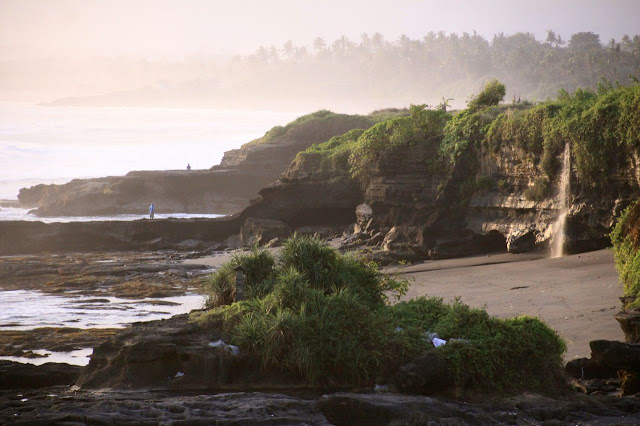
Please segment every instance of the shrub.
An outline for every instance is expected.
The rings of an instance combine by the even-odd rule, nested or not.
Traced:
[[[640,250],[638,250],[640,243],[640,202],[636,202],[622,213],[610,236],[613,246],[615,263],[624,292],[625,296],[640,297]]]
[[[544,392],[553,392],[562,383],[558,381],[566,345],[558,335],[538,319],[524,316],[505,320],[491,317],[483,310],[471,308],[457,301],[450,305],[444,304],[441,299],[420,298],[412,301],[400,303],[390,308],[394,323],[410,332],[437,332],[441,338],[450,341],[445,345],[433,350],[444,361],[453,374],[455,383],[464,392],[481,390],[495,392],[518,392],[524,390]]]
[[[468,108],[471,110],[476,110],[485,107],[498,105],[504,98],[506,93],[506,86],[494,78],[486,84],[482,91],[471,99],[468,104]]]
[[[552,193],[552,188],[549,180],[544,178],[539,178],[541,179],[536,179],[533,186],[526,189],[524,193],[525,198],[529,200],[538,202],[543,201],[549,197]]]
[[[218,306],[231,304],[235,299],[235,268],[241,264],[245,269],[245,287],[244,294],[246,298],[261,297],[269,293],[273,285],[275,260],[271,253],[265,250],[260,250],[255,246],[249,254],[235,254],[231,261],[223,265],[212,275],[208,290],[209,296],[206,303],[209,308]]]
[[[315,237],[295,235],[283,245],[276,262],[265,261],[264,254],[256,249],[249,255],[235,257],[230,264],[223,266],[213,277],[226,276],[220,271],[230,271],[239,263],[248,268],[247,283],[271,283],[264,295],[254,290],[250,293],[253,299],[214,309],[211,314],[201,315],[197,320],[202,324],[218,324],[222,321],[233,322],[233,327],[226,326],[232,341],[255,354],[266,367],[275,367],[289,373],[297,375],[314,384],[369,383],[378,375],[390,368],[396,368],[410,356],[416,356],[418,348],[405,337],[396,335],[391,324],[380,314],[391,295],[405,294],[408,282],[381,274],[374,263],[368,263],[352,254],[342,255],[323,241]],[[223,300],[220,296],[212,294],[210,300]],[[252,269],[256,271],[251,279],[248,272]],[[218,287],[211,286],[210,291],[217,291]]]

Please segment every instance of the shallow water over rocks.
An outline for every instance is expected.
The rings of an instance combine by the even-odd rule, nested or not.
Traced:
[[[76,295],[57,296],[36,291],[18,290],[0,292],[0,329],[27,330],[42,327],[108,328],[121,328],[132,322],[162,319],[204,307],[204,296],[191,293],[180,296],[150,299],[146,298],[137,300],[125,299],[114,297],[100,297]]]

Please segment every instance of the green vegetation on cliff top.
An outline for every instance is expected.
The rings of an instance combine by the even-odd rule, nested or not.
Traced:
[[[538,201],[551,195],[549,183],[557,173],[565,143],[569,143],[578,180],[583,189],[600,188],[606,184],[606,176],[626,167],[628,159],[637,153],[640,146],[640,84],[617,87],[602,82],[597,92],[580,89],[573,94],[561,91],[557,99],[535,104],[526,101],[512,104],[500,104],[506,89],[499,81],[491,80],[483,91],[471,99],[468,108],[455,114],[447,113],[439,109],[431,109],[424,105],[411,106],[408,117],[394,118],[380,122],[364,131],[354,131],[314,146],[296,155],[293,168],[305,168],[328,175],[351,177],[365,181],[378,163],[392,153],[398,153],[410,146],[438,147],[438,155],[433,157],[428,169],[437,170],[445,176],[466,154],[476,158],[481,150],[487,150],[497,156],[502,155],[504,150],[516,149],[521,157],[547,177],[527,193],[530,198]],[[467,171],[470,177],[476,172],[472,168]]]
[[[275,126],[268,131],[261,137],[249,142],[243,146],[262,144],[276,143],[278,139],[288,135],[293,137],[309,139],[313,138],[313,131],[322,128],[332,127],[340,125],[346,125],[352,128],[361,128],[365,129],[380,121],[402,116],[407,115],[407,110],[403,109],[386,109],[373,112],[367,116],[359,115],[341,114],[326,110],[321,110],[301,116],[284,126]]]
[[[444,361],[455,382],[456,392],[465,393],[479,390],[506,393],[526,390],[548,392],[558,389],[557,373],[561,367],[565,345],[557,335],[538,319],[526,317],[503,320],[490,317],[485,311],[470,308],[458,302],[448,306],[439,299],[420,299],[389,306],[390,299],[405,293],[408,282],[381,273],[374,264],[368,263],[352,254],[342,255],[322,241],[312,237],[294,236],[286,242],[277,257],[256,249],[252,253],[238,256],[214,274],[210,291],[209,312],[191,317],[204,327],[220,327],[226,332],[225,337],[259,360],[266,369],[274,368],[301,378],[313,385],[367,385],[388,379],[401,366],[427,351],[432,351]],[[246,300],[234,303],[233,267],[240,263],[247,269]],[[459,338],[437,349],[425,337],[425,332],[438,332],[444,339]]]

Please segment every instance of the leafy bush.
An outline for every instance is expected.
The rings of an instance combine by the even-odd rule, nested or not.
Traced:
[[[207,307],[210,308],[218,306],[230,304],[235,300],[235,268],[241,264],[245,269],[245,285],[244,294],[246,298],[261,297],[269,293],[273,285],[275,260],[272,254],[268,251],[259,249],[255,246],[250,254],[238,254],[234,255],[231,261],[221,266],[212,276],[208,290],[209,296],[207,300]]]
[[[551,196],[552,192],[552,188],[549,180],[543,178],[541,179],[536,179],[533,186],[526,189],[524,195],[528,200],[533,201],[539,202],[544,200]]]
[[[455,115],[444,127],[444,135],[439,150],[439,154],[451,164],[455,164],[462,155],[470,148],[475,147],[479,147],[484,140],[491,124],[501,112],[500,108],[496,107],[476,111],[469,109],[464,110]]]
[[[493,79],[486,84],[482,91],[471,99],[468,104],[468,108],[471,110],[476,110],[484,107],[495,106],[499,104],[504,98],[506,93],[506,86],[497,80]]]
[[[566,345],[560,337],[539,319],[525,316],[505,320],[491,317],[483,310],[470,308],[456,300],[452,305],[445,305],[441,299],[418,298],[420,299],[400,303],[390,308],[391,316],[396,324],[409,332],[437,332],[442,339],[449,340],[447,344],[436,349],[432,349],[446,364],[453,374],[456,386],[463,391],[478,390],[497,392],[518,392],[524,390],[546,392],[557,390],[559,385],[559,373],[562,369],[563,355],[566,350]]]
[[[612,241],[616,268],[626,296],[640,297],[640,250],[638,249],[640,245],[640,202],[636,202],[622,213],[610,236]]]
[[[399,362],[406,362],[407,353],[416,354],[417,349],[406,338],[395,333],[391,324],[378,314],[388,302],[388,297],[406,293],[407,281],[381,274],[376,266],[352,255],[342,255],[323,241],[315,237],[294,235],[283,246],[275,262],[271,263],[262,251],[255,250],[249,255],[235,257],[231,263],[222,267],[215,275],[214,280],[222,271],[231,270],[239,263],[255,273],[251,276],[247,275],[247,285],[255,287],[259,283],[269,283],[268,290],[262,294],[254,290],[249,292],[251,299],[216,309],[201,318],[201,322],[225,322],[234,324],[225,326],[233,342],[250,351],[260,358],[265,367],[276,367],[286,372],[304,377],[309,383],[320,384],[345,383],[368,383],[388,368],[397,368]],[[210,300],[222,300],[220,296],[211,293]],[[210,291],[217,292],[219,288],[211,286]],[[264,289],[267,285],[257,286]]]

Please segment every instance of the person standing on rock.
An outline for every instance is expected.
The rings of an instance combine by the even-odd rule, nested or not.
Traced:
[[[149,211],[150,219],[154,219],[154,205],[152,202],[151,205],[149,207]]]
[[[190,163],[188,163],[187,167],[187,171],[190,171],[191,169]]]

